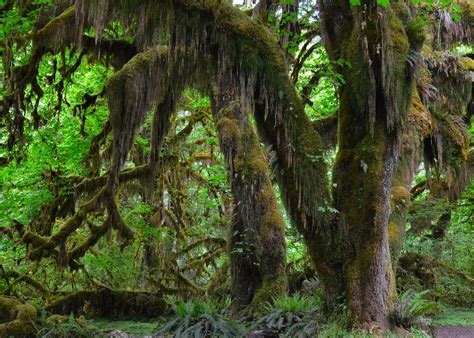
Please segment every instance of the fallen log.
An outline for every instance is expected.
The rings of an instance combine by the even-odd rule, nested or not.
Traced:
[[[147,292],[117,291],[104,288],[99,290],[81,291],[69,294],[54,301],[46,306],[45,310],[53,314],[68,315],[72,313],[76,316],[83,315],[87,317],[115,318],[154,318],[162,315],[165,313],[167,306],[161,295]]]

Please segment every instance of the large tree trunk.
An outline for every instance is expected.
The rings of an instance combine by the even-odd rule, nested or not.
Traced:
[[[270,299],[272,295],[281,295],[287,290],[285,232],[283,219],[278,207],[269,173],[267,160],[262,151],[258,138],[246,113],[242,111],[239,101],[235,100],[236,96],[235,91],[230,82],[221,78],[219,82],[216,99],[213,105],[213,114],[216,122],[221,150],[224,156],[234,200],[234,213],[229,235],[229,246],[231,266],[232,286],[232,295],[234,310],[240,310],[250,304],[249,310],[259,310],[255,307]]]
[[[340,234],[338,248],[343,278],[340,292],[345,292],[348,307],[354,327],[372,331],[384,331],[389,325],[389,314],[395,301],[395,281],[390,254],[388,227],[391,188],[400,150],[400,138],[401,128],[405,119],[411,92],[412,78],[409,74],[414,71],[407,61],[410,48],[419,48],[420,41],[409,41],[405,26],[394,9],[378,7],[374,1],[364,1],[357,7],[350,6],[349,1],[339,1],[323,0],[321,4],[322,26],[324,41],[331,58],[335,60],[344,58],[352,67],[340,67],[346,81],[340,90],[340,107],[338,115],[338,142],[339,148],[333,173],[335,185],[334,194],[335,208],[340,212],[336,232]],[[400,3],[393,3],[399,9]]]

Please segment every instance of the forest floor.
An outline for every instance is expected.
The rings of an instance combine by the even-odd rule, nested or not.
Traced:
[[[433,321],[433,335],[437,338],[470,338],[474,337],[474,309],[461,309],[457,308],[453,309],[448,308],[440,313]]]
[[[446,308],[433,318],[431,329],[431,334],[437,338],[470,338],[474,337],[474,309],[452,308]],[[118,320],[92,319],[88,321],[88,325],[96,329],[101,332],[122,332],[130,336],[137,337],[149,336],[158,329],[157,328],[160,324],[159,320],[136,321]]]
[[[434,332],[434,337],[439,338],[455,338],[453,337],[460,338],[469,338],[474,337],[474,327],[456,326],[448,326],[446,327],[440,327],[435,329]]]

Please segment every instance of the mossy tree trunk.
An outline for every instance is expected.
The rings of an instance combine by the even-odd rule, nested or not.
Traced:
[[[410,99],[412,80],[411,74],[415,71],[407,61],[409,52],[420,47],[420,41],[410,41],[407,32],[408,17],[402,22],[400,13],[394,13],[403,5],[395,1],[389,9],[377,6],[374,1],[363,1],[360,6],[351,6],[349,1],[339,1],[323,0],[321,4],[323,39],[332,60],[344,59],[352,66],[340,68],[347,82],[340,88],[340,105],[338,113],[338,152],[333,173],[335,186],[333,194],[335,207],[339,213],[336,232],[340,235],[337,247],[343,278],[343,290],[354,327],[376,332],[385,330],[389,325],[389,314],[395,301],[395,281],[390,252],[388,226],[389,221],[391,188],[400,152],[400,135]]]
[[[160,54],[156,47],[144,52],[129,65],[118,79],[116,100],[110,100],[115,107],[113,117],[115,165],[118,169],[126,156],[134,134],[132,126],[140,124],[151,101],[161,96],[171,83],[176,94],[186,85],[209,88],[212,73],[219,74],[217,95],[215,99],[214,113],[234,195],[236,212],[231,237],[233,288],[236,308],[257,301],[267,286],[277,283],[283,290],[284,282],[284,243],[281,217],[277,212],[266,163],[248,118],[242,111],[250,114],[254,108],[255,120],[261,135],[276,154],[276,172],[287,211],[304,238],[324,286],[329,307],[334,306],[339,295],[344,294],[355,326],[370,329],[385,329],[388,324],[388,316],[395,296],[392,258],[397,250],[394,237],[390,238],[389,216],[400,218],[398,223],[403,224],[403,214],[397,215],[390,210],[390,200],[406,195],[404,167],[395,170],[401,151],[401,139],[423,34],[404,1],[393,0],[388,8],[379,7],[374,0],[363,0],[360,6],[351,6],[349,0],[323,0],[319,2],[324,43],[333,61],[346,60],[352,67],[338,66],[346,81],[339,91],[340,107],[337,118],[338,130],[338,154],[333,175],[334,191],[330,195],[324,156],[324,143],[308,121],[293,84],[288,77],[287,61],[270,32],[225,1],[178,0],[157,5],[149,0],[135,14],[143,16],[143,29],[137,32],[139,51],[155,45],[157,36],[167,36],[168,52]],[[123,2],[110,2],[110,10],[104,10],[101,1],[77,1],[79,17],[88,13],[84,22],[99,27],[120,12],[128,13],[134,8]],[[277,248],[265,254],[267,248]]]
[[[414,89],[411,102],[411,106],[408,113],[408,122],[403,128],[402,134],[401,155],[394,177],[391,190],[391,213],[388,227],[389,235],[389,245],[391,253],[392,267],[396,271],[405,235],[405,228],[412,198],[411,191],[414,177],[421,161],[420,151],[423,140],[431,131],[431,126],[428,111],[422,102],[417,89]]]
[[[247,114],[242,111],[240,103],[236,99],[235,88],[224,78],[218,79],[217,94],[213,100],[213,113],[217,127],[220,147],[224,157],[234,201],[234,213],[229,234],[229,246],[231,266],[233,308],[238,311],[247,306],[250,311],[258,310],[257,306],[263,302],[270,300],[271,295],[281,295],[287,290],[285,232],[283,219],[278,207],[269,172],[269,165]]]

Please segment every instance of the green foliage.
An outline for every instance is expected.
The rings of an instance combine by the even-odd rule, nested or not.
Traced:
[[[83,320],[84,319],[77,319],[71,314],[66,320],[57,322],[48,321],[48,320],[43,313],[43,323],[44,327],[37,332],[37,337],[48,338],[64,338],[73,337],[84,338],[95,337],[97,333],[95,330],[87,326]]]
[[[172,306],[177,317],[160,326],[154,334],[157,335],[170,334],[174,337],[240,337],[244,335],[242,326],[236,321],[219,314],[217,305],[214,301],[210,300],[206,302],[197,298],[196,300],[180,301],[173,301]]]
[[[322,316],[320,310],[321,302],[320,298],[315,296],[311,297],[296,293],[293,295],[285,295],[281,297],[273,297],[272,301],[265,304],[264,307],[265,316],[259,319],[254,325],[254,329],[264,329],[277,331],[284,336],[291,337],[297,336],[300,337],[313,337],[318,333],[322,320]]]
[[[445,307],[444,307],[443,307],[438,315],[434,318],[433,323],[434,326],[474,326],[474,312],[471,307],[471,309]]]
[[[158,332],[181,336],[243,336],[241,325],[222,314],[228,303],[223,306],[213,301],[200,300],[213,277],[221,273],[227,278],[225,240],[232,215],[232,200],[225,167],[210,113],[210,99],[195,90],[186,90],[179,101],[175,120],[161,150],[161,161],[155,182],[147,182],[137,179],[123,187],[117,198],[124,221],[135,233],[134,241],[127,247],[119,247],[120,237],[110,231],[81,259],[79,270],[58,269],[53,258],[47,258],[36,264],[26,260],[27,249],[13,229],[15,222],[27,225],[41,214],[41,207],[54,198],[65,177],[93,177],[86,163],[92,141],[101,131],[109,116],[105,98],[99,97],[95,105],[86,109],[78,108],[86,96],[100,93],[113,70],[103,57],[98,60],[84,58],[77,69],[67,77],[63,73],[78,60],[79,54],[71,49],[62,53],[45,55],[40,62],[38,82],[44,94],[38,105],[38,115],[43,119],[38,128],[34,128],[33,105],[26,106],[24,144],[16,147],[12,153],[6,152],[7,135],[3,120],[0,124],[0,159],[13,159],[0,167],[0,266],[7,271],[14,271],[35,278],[48,290],[59,293],[105,285],[112,289],[135,289],[155,291],[165,286],[173,292],[194,296],[195,300],[172,302],[176,317],[159,328]],[[427,200],[425,194],[418,197],[420,208],[408,217],[413,224],[416,218],[435,218],[447,208],[453,208],[451,224],[446,239],[433,242],[425,233],[409,235],[404,249],[438,258],[445,263],[474,277],[474,225],[472,221],[474,188],[473,183],[458,202],[448,203],[446,199]],[[287,336],[348,336],[345,310],[336,312],[337,319],[321,327],[323,320],[320,313],[321,299],[297,294],[276,298],[264,305],[265,316],[257,321],[255,327],[276,330]],[[342,60],[331,62],[317,35],[311,42],[317,46],[303,64],[296,87],[300,92],[309,86],[311,90],[305,111],[312,121],[331,115],[338,110],[337,88],[345,81],[336,69],[351,66]],[[29,34],[39,18],[39,11],[47,7],[51,0],[15,1],[13,7],[0,13],[0,52],[4,52],[8,38]],[[299,6],[308,6],[304,18],[293,13],[277,13],[279,24],[275,26],[275,34],[290,39],[284,46],[289,54],[296,56],[305,42],[284,27],[298,22],[305,33],[317,26],[314,3],[310,1]],[[417,317],[431,310],[432,304],[422,299],[426,292],[416,293],[410,291],[402,294],[394,315],[400,325],[413,326]],[[433,295],[439,299],[464,301],[463,305],[471,306],[474,292],[470,285],[453,276],[444,275],[438,278]],[[292,266],[301,269],[309,260],[302,237],[290,222],[279,198],[286,225],[287,257]],[[135,168],[144,163],[151,152],[150,138],[152,117],[150,113],[135,140],[134,148],[125,164],[125,168]],[[72,316],[67,322],[45,325],[40,334],[49,337],[90,336],[95,332],[79,324]],[[31,44],[13,43],[14,66],[25,65],[30,59]],[[97,322],[94,327],[120,328],[131,334],[150,334],[150,324],[145,328],[133,327],[130,323],[111,322],[107,324]],[[15,285],[14,292],[32,299],[35,304],[44,305],[45,297],[21,282]],[[132,41],[119,21],[114,21],[110,27],[106,27],[104,37]],[[423,1],[428,7],[447,8],[455,19],[459,8],[452,0]],[[86,225],[72,233],[70,242],[63,244],[68,248],[87,239],[89,232]],[[108,135],[99,149],[103,157],[98,174],[104,174],[108,167],[107,153],[112,138]],[[102,209],[90,218],[87,225],[93,228],[101,224],[105,214]],[[308,157],[316,164],[323,161],[333,164],[336,150],[327,157]],[[53,233],[57,233],[70,216],[65,215],[54,222]],[[0,293],[10,287],[14,278],[0,278]],[[455,46],[454,52],[461,55],[473,50],[471,46]],[[415,31],[420,31],[425,22],[421,18],[410,27]],[[323,211],[338,212],[329,206],[318,206]],[[293,0],[283,0],[278,5],[293,5]],[[3,99],[6,83],[1,79],[0,84]],[[378,0],[379,5],[388,6],[389,0]],[[60,98],[56,89],[63,84],[64,88]],[[352,5],[360,5],[362,0],[351,0]],[[315,74],[320,78],[316,83],[310,82]],[[25,95],[34,95],[28,85]],[[449,322],[460,312],[452,312]],[[472,323],[470,315],[466,315],[466,323]],[[155,186],[155,192],[146,191],[150,186]],[[27,11],[22,4],[32,4]],[[4,72],[4,65],[0,62],[0,72]],[[1,9],[7,3],[0,0]],[[95,36],[92,28],[87,34]]]
[[[308,311],[315,308],[319,307],[321,304],[321,300],[317,296],[311,297],[296,292],[295,294],[291,295],[286,295],[279,297],[273,297],[271,302],[267,302],[264,306],[264,312],[269,313],[278,310],[285,312],[294,312],[292,313]]]
[[[472,244],[472,239],[474,235],[474,224],[472,220],[474,209],[472,198],[474,194],[474,186],[472,181],[458,200],[454,202],[449,202],[445,199],[432,199],[428,193],[420,195],[414,203],[408,219],[412,223],[404,244],[404,251],[408,253],[415,253],[421,257],[429,258],[426,263],[420,266],[413,265],[415,272],[408,273],[402,269],[399,270],[399,275],[403,288],[410,288],[421,291],[427,288],[431,288],[430,294],[431,298],[436,299],[441,303],[457,306],[472,307],[474,294],[472,279],[474,275],[474,250]],[[444,238],[432,238],[432,227],[435,227],[440,216],[450,210],[451,219],[445,226],[446,230]],[[427,223],[415,232],[417,223]]]
[[[436,306],[435,302],[425,300],[424,297],[430,291],[428,290],[418,293],[412,290],[402,292],[399,296],[399,299],[395,306],[391,316],[392,319],[395,324],[402,327],[409,328],[419,323],[423,316],[432,313]]]
[[[201,315],[206,314],[213,315],[217,315],[218,311],[217,303],[212,300],[205,301],[198,299],[190,300],[185,302],[183,301],[172,301],[171,304],[174,311],[179,317],[184,318],[187,316],[194,317],[198,317]]]
[[[338,100],[336,96],[336,90],[338,86],[344,82],[343,77],[335,71],[336,66],[349,66],[342,60],[334,64],[331,63],[325,50],[320,44],[305,62],[300,72],[296,88],[301,91],[303,88],[308,87],[312,89],[309,97],[311,104],[306,105],[305,110],[308,116],[312,120],[319,119],[330,115],[336,111],[338,107]],[[310,82],[315,73],[320,77],[318,82],[314,84]]]
[[[0,41],[4,41],[8,38],[29,33],[35,24],[41,11],[51,6],[52,1],[50,0],[19,1],[13,6],[6,6],[7,0],[0,0],[0,7],[2,10],[0,13],[0,25],[3,29],[0,29]],[[4,47],[3,42],[0,46],[1,51]],[[27,6],[28,3],[31,6]]]

